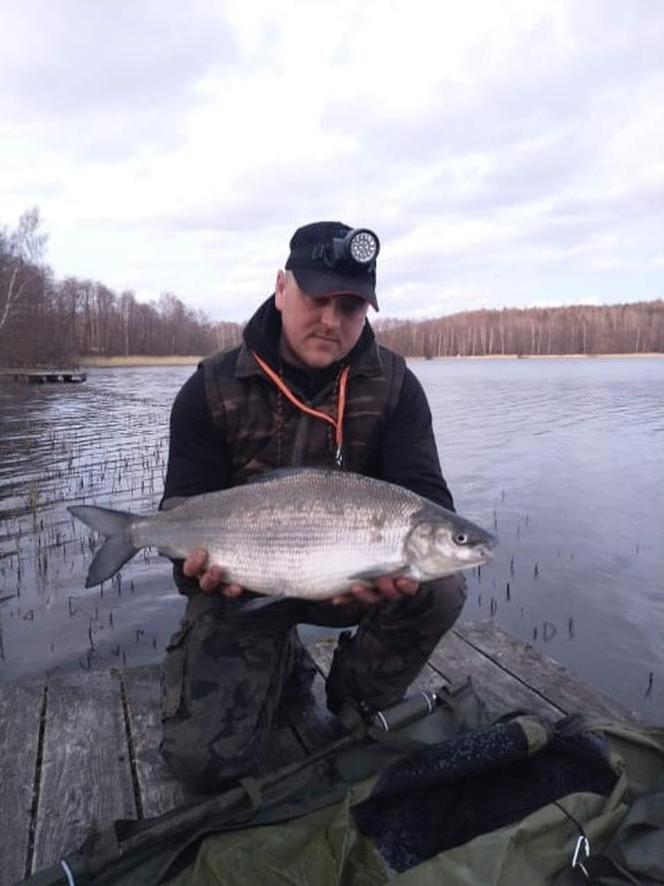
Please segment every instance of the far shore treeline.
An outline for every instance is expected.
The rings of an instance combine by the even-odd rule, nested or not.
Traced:
[[[156,302],[139,302],[132,291],[115,292],[100,282],[69,277],[57,281],[43,259],[46,236],[42,231],[38,208],[23,213],[15,231],[0,228],[0,366],[67,366],[85,357],[202,355],[238,343],[241,337],[242,323],[212,321],[202,312],[191,309],[172,293],[164,293]],[[407,356],[431,358],[437,357],[468,356],[664,353],[664,300],[602,306],[576,305],[552,308],[477,310],[426,320],[373,319],[373,325],[380,342]],[[257,306],[262,294],[256,293]]]

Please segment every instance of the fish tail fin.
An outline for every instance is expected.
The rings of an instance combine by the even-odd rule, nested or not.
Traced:
[[[135,546],[131,538],[130,525],[134,518],[133,514],[95,506],[80,505],[68,507],[69,512],[92,529],[105,537],[104,542],[91,563],[86,580],[85,587],[92,587],[110,578],[129,560],[138,552],[139,548]]]

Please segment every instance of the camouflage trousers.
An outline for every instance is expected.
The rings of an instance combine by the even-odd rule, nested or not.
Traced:
[[[174,775],[196,790],[213,790],[232,780],[261,771],[261,761],[283,691],[302,667],[302,651],[296,633],[297,623],[347,628],[358,624],[357,631],[341,633],[326,684],[328,707],[335,713],[346,700],[378,710],[401,699],[442,636],[457,620],[466,598],[466,580],[459,574],[421,585],[417,595],[367,606],[359,603],[340,606],[296,600],[282,600],[255,612],[241,612],[244,597],[236,600],[214,595],[198,594],[190,598],[181,625],[168,646],[163,670],[162,739],[161,752]]]

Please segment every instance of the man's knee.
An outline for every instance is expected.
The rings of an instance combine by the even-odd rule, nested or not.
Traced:
[[[451,628],[461,613],[467,597],[467,586],[465,578],[460,572],[445,577],[422,583],[417,593],[412,596],[404,596],[377,609],[367,620],[383,627],[406,631],[413,636],[441,635]]]
[[[273,716],[292,658],[291,631],[259,629],[249,621],[240,625],[234,624],[210,611],[197,617],[185,619],[168,646],[163,668],[162,726],[163,730],[162,755],[176,777],[200,790],[216,789],[221,784],[241,777],[256,769],[259,765]]]
[[[255,771],[259,768],[270,727],[275,703],[269,692],[270,685],[257,681],[256,673],[229,675],[229,679],[215,683],[192,679],[176,711],[169,709],[166,702],[162,709],[162,736],[161,753],[172,773],[180,780],[200,791],[212,790]]]
[[[255,771],[260,767],[263,742],[256,736],[239,747],[235,742],[224,748],[223,743],[214,747],[197,742],[196,733],[187,722],[164,721],[160,752],[172,774],[180,781],[197,791],[203,793],[217,790]]]
[[[460,572],[455,574],[431,581],[423,584],[419,592],[422,596],[422,601],[425,607],[437,624],[441,626],[446,630],[456,622],[462,610],[467,598],[467,584],[465,576]]]

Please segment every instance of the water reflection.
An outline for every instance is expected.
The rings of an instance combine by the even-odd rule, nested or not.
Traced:
[[[664,487],[653,479],[664,476],[661,392],[664,388],[664,360],[607,360],[505,361],[413,363],[430,396],[441,456],[461,510],[495,528],[501,542],[494,563],[472,579],[472,593],[465,615],[470,618],[492,618],[515,637],[532,643],[625,702],[661,719],[664,713],[664,554],[661,538],[664,524]]]
[[[69,515],[66,504],[92,502],[140,512],[154,510],[161,496],[167,452],[168,416],[173,395],[191,371],[189,367],[91,371],[84,386],[7,387],[0,390],[0,651],[3,679],[60,667],[105,667],[111,664],[138,664],[158,657],[179,616],[183,603],[171,586],[170,564],[147,553],[100,589],[84,590],[85,573],[97,541],[92,533]]]
[[[660,719],[664,711],[664,485],[663,410],[664,360],[452,361],[412,361],[429,395],[443,467],[461,512],[499,534],[496,561],[469,576],[471,591],[464,617],[475,620],[492,619],[513,635],[533,644],[630,705]],[[160,498],[167,454],[168,416],[172,399],[191,367],[90,371],[86,385],[62,388],[0,387],[0,675],[5,679],[56,668],[92,668],[157,661],[184,607],[170,580],[170,564],[149,553],[140,554],[103,588],[84,591],[84,579],[97,539],[65,510],[73,501],[141,512],[154,510]]]

